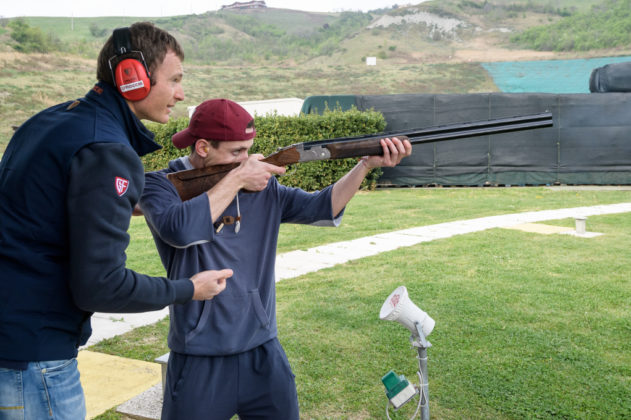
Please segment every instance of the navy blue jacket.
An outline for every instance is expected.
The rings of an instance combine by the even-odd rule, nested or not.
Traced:
[[[170,304],[188,302],[194,293],[191,279],[170,280],[142,275],[125,268],[129,224],[132,211],[144,187],[144,171],[139,156],[158,149],[151,132],[144,127],[121,96],[108,84],[97,84],[84,98],[52,107],[37,114],[19,128],[8,145],[0,166],[0,366],[15,361],[38,361],[68,359],[76,356],[78,347],[86,342],[91,333],[90,318],[92,312],[137,312],[160,309]]]

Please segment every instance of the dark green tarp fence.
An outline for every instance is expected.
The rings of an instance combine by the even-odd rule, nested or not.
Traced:
[[[332,110],[337,109],[347,110],[357,105],[356,100],[358,96],[352,95],[319,95],[317,96],[311,96],[306,98],[303,103],[301,110],[301,112],[305,114],[316,113],[321,115],[326,109]]]
[[[381,95],[355,96],[354,105],[361,110],[373,109],[382,112],[388,124],[385,130],[392,131],[537,113],[548,111],[553,113],[554,127],[428,144],[415,145],[412,155],[395,168],[385,168],[379,185],[416,186],[425,185],[464,186],[503,185],[600,184],[631,184],[631,93],[573,94],[485,93],[481,94],[440,95],[435,94]],[[335,103],[335,96],[327,96],[328,104]],[[348,95],[344,95],[344,103],[351,106]]]

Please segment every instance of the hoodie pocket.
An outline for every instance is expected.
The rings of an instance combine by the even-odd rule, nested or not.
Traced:
[[[209,331],[204,332],[204,329],[209,329],[218,334],[231,333],[236,336],[247,337],[256,333],[252,329],[253,323],[258,322],[260,328],[267,329],[270,325],[270,318],[266,312],[259,293],[259,289],[253,289],[241,294],[233,295],[223,292],[209,301],[204,301],[197,323],[185,336],[186,343],[190,343],[195,340],[198,335],[206,335]]]
[[[209,318],[209,314],[213,302],[211,301],[204,301],[200,315],[197,322],[196,326],[187,333],[186,332],[185,341],[189,342],[196,336],[201,332],[207,323]]]
[[[270,322],[269,318],[263,306],[258,289],[254,289],[248,292],[250,297],[249,300],[255,311],[255,313],[262,327],[267,328]]]

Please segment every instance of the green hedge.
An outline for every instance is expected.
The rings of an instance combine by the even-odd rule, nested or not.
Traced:
[[[266,156],[287,145],[309,141],[361,135],[381,132],[385,129],[386,121],[381,113],[374,111],[361,112],[356,109],[346,111],[336,110],[326,110],[323,115],[310,114],[293,117],[272,114],[254,117],[257,135],[250,153],[259,153]],[[301,188],[308,191],[319,190],[331,184],[340,178],[356,164],[357,159],[341,159],[301,163],[289,168],[286,175],[279,177],[279,182],[287,186]],[[162,149],[143,157],[143,163],[147,172],[165,168],[170,160],[190,153],[190,149],[176,149],[171,142],[172,135],[188,126],[189,118],[183,117],[164,124],[147,123],[147,127],[156,134],[156,142],[162,145]],[[373,189],[382,173],[381,169],[374,169],[364,180],[362,188]]]

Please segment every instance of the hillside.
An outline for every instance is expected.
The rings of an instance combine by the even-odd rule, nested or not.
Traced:
[[[461,0],[457,1],[432,1],[413,6],[399,8],[376,18],[368,26],[344,41],[334,56],[334,61],[348,64],[361,62],[366,55],[376,56],[391,64],[418,63],[441,63],[509,61],[619,55],[625,55],[630,49],[630,42],[625,42],[631,32],[627,28],[631,27],[629,0],[573,1],[548,1],[544,0],[514,1],[504,0],[486,1]],[[536,30],[538,34],[548,33],[548,28],[557,28],[556,33],[562,33],[565,39],[572,39],[578,33],[593,40],[592,48],[537,48],[534,44],[521,41],[524,35]],[[626,6],[626,13],[611,11],[614,3],[620,11]],[[319,57],[315,62],[326,62],[327,58]],[[566,21],[583,23],[567,25]],[[600,22],[597,27],[592,22]],[[615,38],[623,41],[613,42]]]
[[[228,11],[152,19],[158,25],[170,31],[180,40],[185,50],[185,87],[187,100],[175,109],[174,117],[186,115],[186,106],[196,104],[210,97],[229,97],[238,101],[330,94],[465,93],[497,91],[496,87],[481,62],[630,55],[631,45],[617,46],[606,44],[598,49],[557,51],[545,51],[513,42],[516,36],[529,33],[530,28],[562,28],[568,22],[579,21],[567,28],[565,36],[572,37],[575,31],[590,32],[592,19],[599,20],[602,13],[618,28],[625,28],[625,20],[607,13],[607,6],[630,0],[442,0],[425,2],[417,5],[369,12],[313,13],[273,8],[244,11]],[[39,110],[63,100],[69,100],[83,95],[95,80],[95,59],[101,46],[113,29],[146,19],[122,17],[80,18],[38,18],[23,19],[22,34],[27,40],[20,47],[47,47],[48,53],[20,53],[15,50],[16,41],[11,37],[18,20],[0,19],[0,117],[4,123],[0,128],[0,152],[4,150],[14,127]],[[377,56],[378,66],[365,66],[365,57]],[[606,26],[597,26],[602,37],[610,34]],[[616,29],[615,33],[630,34],[631,30]]]
[[[382,9],[370,12],[314,13],[283,9],[220,10],[201,14],[149,19],[174,34],[183,45],[189,62],[217,65],[291,65],[299,63],[330,64],[360,64],[369,56],[375,56],[392,64],[427,62],[446,62],[512,60],[549,58],[553,55],[533,43],[523,42],[532,27],[539,27],[539,33],[555,25],[565,31],[564,36],[571,39],[578,25],[562,26],[564,22],[582,15],[593,15],[592,6],[622,2],[629,4],[628,0],[434,0],[411,6]],[[95,59],[101,44],[115,27],[123,26],[141,18],[104,17],[100,18],[25,18],[28,24],[42,31],[51,49]],[[13,43],[6,30],[0,37],[5,50]],[[600,53],[581,48],[580,55],[587,55]],[[571,48],[554,48],[572,55],[576,51]],[[600,49],[607,49],[607,40],[595,45]],[[590,24],[585,24],[579,30],[590,31]],[[610,15],[600,19],[606,22]]]
[[[631,42],[631,0],[605,0],[588,12],[574,14],[562,20],[550,25],[531,27],[511,37],[511,41],[527,48],[552,51],[585,51],[608,48],[616,46],[629,46]]]

